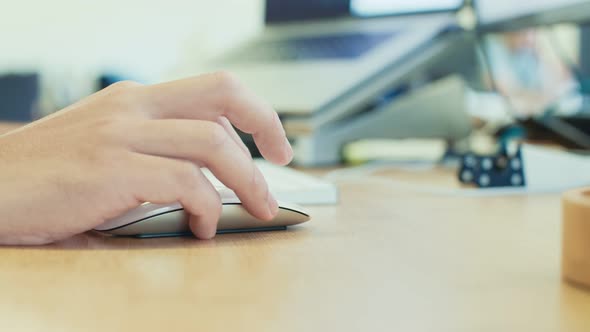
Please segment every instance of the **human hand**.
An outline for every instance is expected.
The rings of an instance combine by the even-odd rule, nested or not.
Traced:
[[[278,211],[277,203],[268,190],[267,184],[231,124],[252,135],[263,156],[276,164],[284,165],[290,162],[293,153],[276,112],[267,104],[253,95],[230,74],[222,72],[172,82],[148,86],[130,82],[117,83],[54,114],[0,137],[0,244],[43,244],[53,242],[91,229],[145,202],[161,204],[180,202],[190,215],[190,228],[198,238],[207,239],[214,237],[221,210],[219,194],[199,169],[204,166],[208,167],[220,181],[235,192],[249,213],[263,220],[271,220]]]

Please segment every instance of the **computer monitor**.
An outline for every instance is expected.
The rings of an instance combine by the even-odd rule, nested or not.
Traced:
[[[271,24],[291,21],[295,21],[342,17],[369,17],[425,13],[452,11],[459,10],[464,4],[464,0],[414,0],[410,1],[406,0],[266,0],[266,22]]]
[[[350,7],[352,15],[364,17],[390,15],[411,14],[433,12],[443,12],[456,10],[462,7],[464,3],[464,0],[414,0],[410,1],[404,0],[351,0]]]
[[[590,22],[590,0],[535,0],[525,1],[503,0],[474,0],[474,4],[478,21],[479,28],[484,31],[493,31],[516,30],[529,27],[562,23],[581,23]]]
[[[291,21],[295,21],[319,19],[349,16],[350,0],[266,0],[266,23],[279,23]]]

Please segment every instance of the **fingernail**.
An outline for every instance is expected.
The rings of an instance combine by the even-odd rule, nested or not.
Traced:
[[[267,199],[269,210],[270,213],[273,218],[278,214],[278,204],[276,200],[269,191],[267,197]]]
[[[213,239],[215,236],[217,232],[217,228],[215,228],[217,227],[213,228],[209,230],[208,231],[206,235],[207,235],[207,239]]]
[[[216,234],[216,226],[211,227],[207,225],[204,225],[202,221],[198,221],[194,222],[191,222],[191,229],[197,238],[201,239],[202,240],[209,240],[213,238]]]
[[[289,162],[292,160],[293,156],[293,150],[291,145],[287,137],[285,137],[285,150],[286,158]]]

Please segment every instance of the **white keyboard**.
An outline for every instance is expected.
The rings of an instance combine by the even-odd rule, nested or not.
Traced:
[[[261,159],[257,159],[255,162],[264,176],[269,186],[269,188],[277,200],[304,205],[325,205],[338,203],[338,191],[336,186],[332,183],[290,168],[277,166]],[[217,188],[226,188],[209,170],[203,169],[204,173],[211,182]]]

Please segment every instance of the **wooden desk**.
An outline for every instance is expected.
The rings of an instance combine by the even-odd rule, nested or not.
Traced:
[[[370,180],[341,182],[342,203],[338,206],[310,208],[314,220],[290,231],[219,236],[211,241],[177,238],[143,240],[106,238],[92,234],[82,235],[54,245],[36,248],[0,248],[0,331],[435,331],[590,331],[590,294],[560,281],[560,204],[558,195],[492,198],[455,197],[412,192],[393,183]],[[452,183],[452,173],[442,170],[415,173],[396,171],[382,176],[421,184]]]

